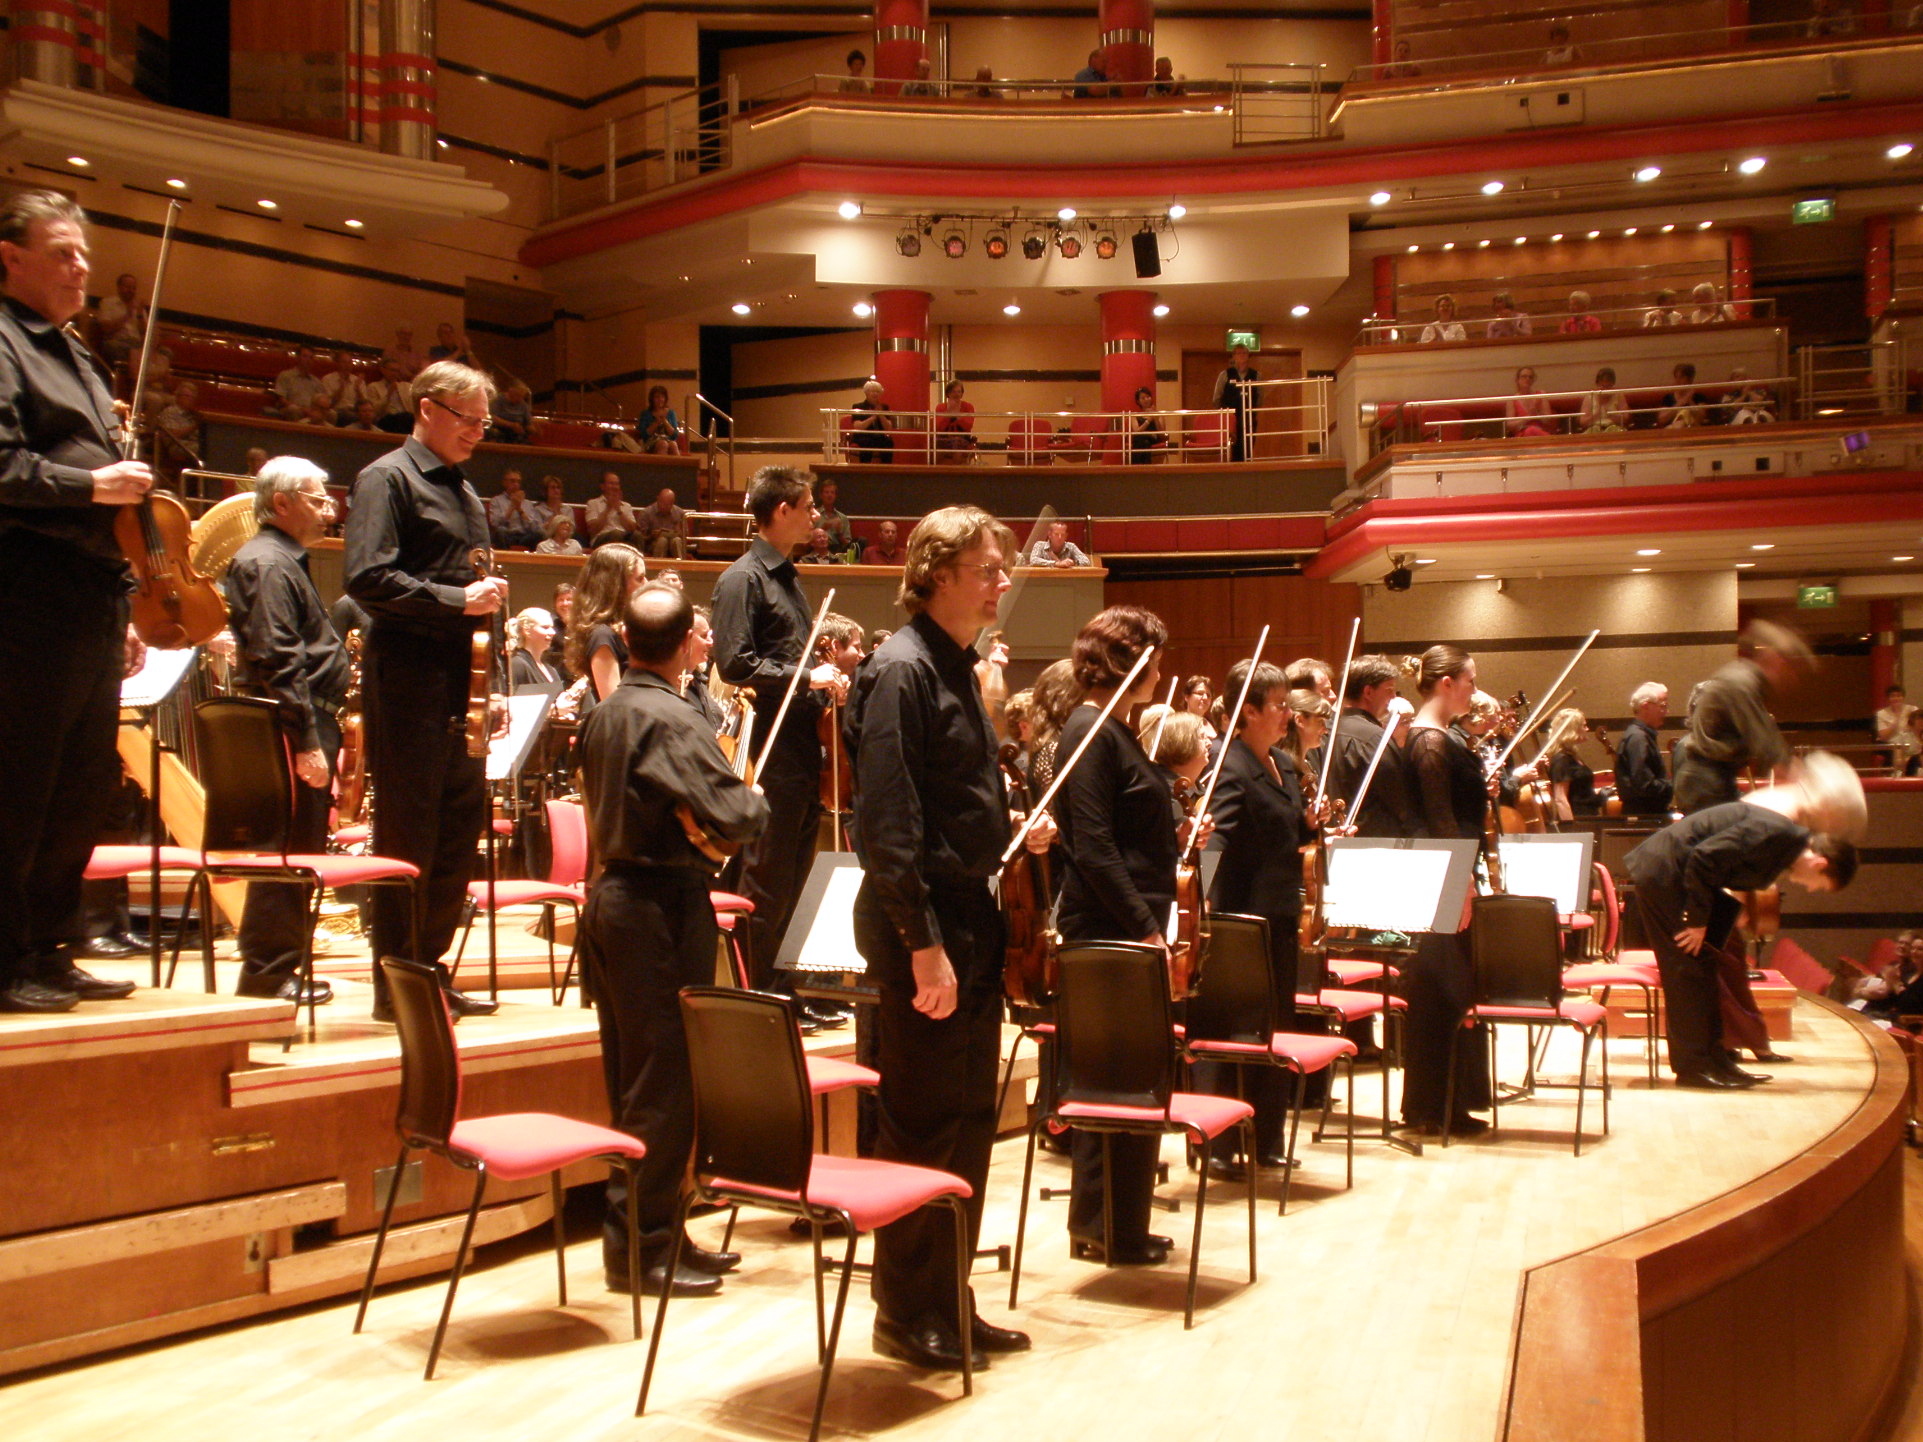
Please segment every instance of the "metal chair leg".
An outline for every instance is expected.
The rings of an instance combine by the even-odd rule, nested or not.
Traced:
[[[817,1366],[824,1364],[827,1356],[826,1311],[822,1259],[822,1227],[811,1215],[808,1219],[811,1237],[815,1299],[815,1318],[817,1326]]]
[[[672,1290],[671,1279],[677,1274],[687,1222],[698,1193],[690,1191],[682,1200],[678,1209],[677,1222],[666,1265],[666,1277],[671,1283],[661,1288],[654,1331],[649,1347],[635,1413],[636,1417],[644,1415],[665,1323],[665,1315]],[[631,1186],[629,1212],[631,1226],[634,1218],[632,1200],[634,1192]],[[637,1253],[631,1249],[630,1259],[633,1266]]]
[[[1247,1172],[1248,1182],[1247,1202],[1249,1217],[1249,1260],[1251,1285],[1256,1281],[1256,1213],[1257,1209],[1256,1190],[1256,1168],[1250,1167]],[[1246,1143],[1252,1148],[1256,1143],[1252,1117],[1244,1123],[1247,1129]],[[1199,1243],[1200,1209],[1198,1205],[1197,1232]],[[1288,1170],[1293,1171],[1293,1164]]]
[[[1018,1222],[1011,1267],[1009,1307],[1012,1312],[1017,1305],[1017,1301],[1025,1234],[1025,1224],[1028,1207],[1038,1129],[1045,1124],[1045,1117],[1038,1114],[1030,1123],[1027,1132],[1023,1175],[1018,1210]]]
[[[1192,1230],[1191,1252],[1185,1306],[1185,1330],[1192,1328],[1194,1307],[1199,1271],[1199,1253],[1208,1182],[1208,1168],[1205,1164],[1199,1169],[1195,1217]],[[1243,1141],[1247,1155],[1253,1156],[1253,1134],[1244,1123],[1241,1127]],[[1251,1195],[1254,1188],[1253,1167],[1249,1168]],[[1205,1146],[1208,1138],[1198,1136],[1198,1140]],[[1112,1238],[1110,1257],[1112,1265]]]
[[[487,1178],[486,1168],[484,1164],[477,1168],[474,1189],[440,1317],[431,1346],[423,1380],[432,1380],[433,1375],[458,1286],[463,1274]]]
[[[971,1257],[968,1243],[966,1211],[959,1198],[951,1197],[944,1198],[954,1218],[957,1266],[957,1335],[962,1356],[963,1396],[972,1396],[972,1304],[968,1280]]]
[[[828,1336],[826,1352],[821,1364],[821,1374],[808,1442],[818,1442],[819,1435],[850,1283],[854,1267],[854,1258],[859,1236],[849,1215],[842,1211],[841,1218],[848,1235],[847,1248],[838,1283],[833,1319]],[[965,1348],[968,1344],[965,1336],[961,1342]]]
[[[352,1332],[358,1334],[361,1330],[375,1284],[379,1265],[410,1147],[403,1143],[395,1164],[376,1237],[368,1272],[364,1282]]]
[[[630,1157],[622,1159],[627,1180],[626,1195],[630,1203],[626,1206],[628,1287],[631,1303],[631,1318],[634,1338],[638,1341],[642,1335],[641,1312],[641,1268],[639,1252],[638,1209],[632,1204],[638,1189],[638,1162]]]
[[[1285,1216],[1294,1173],[1296,1169],[1297,1146],[1302,1108],[1306,1093],[1306,1072],[1296,1068],[1295,1079],[1295,1091],[1289,1124],[1288,1140],[1285,1154],[1288,1164],[1285,1168],[1278,1216]],[[1253,1179],[1253,1166],[1249,1172]]]
[[[557,1269],[558,1306],[567,1306],[566,1249],[564,1209],[565,1204],[560,1172],[556,1170],[550,1174],[551,1221]],[[632,1199],[628,1211],[633,1212]]]

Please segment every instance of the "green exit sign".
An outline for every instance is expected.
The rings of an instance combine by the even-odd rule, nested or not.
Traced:
[[[1226,332],[1225,350],[1232,351],[1239,346],[1247,348],[1251,353],[1259,353],[1262,345],[1260,333],[1254,330],[1230,328]]]
[[[1792,208],[1792,222],[1797,225],[1825,223],[1833,221],[1835,212],[1835,201],[1829,197],[1795,201]]]
[[[1812,609],[1833,608],[1838,605],[1838,596],[1837,587],[1833,584],[1798,585],[1796,601],[1798,609]]]

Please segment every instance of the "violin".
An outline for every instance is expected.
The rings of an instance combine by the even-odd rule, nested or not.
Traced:
[[[350,663],[349,685],[338,719],[342,740],[338,766],[339,786],[336,803],[339,826],[343,827],[360,823],[366,810],[367,788],[365,729],[361,688],[363,638],[359,627],[349,631],[345,644]]]
[[[1039,1008],[1051,1001],[1059,986],[1057,955],[1060,938],[1049,924],[1053,890],[1050,862],[1047,853],[1037,854],[1021,849],[1002,868],[998,891],[1005,922],[1004,992],[1009,1002],[1016,1007]],[[1033,808],[1028,783],[1017,763],[1021,747],[1010,741],[999,749],[997,762],[1005,778],[1010,801],[1025,817]]]
[[[488,745],[492,729],[490,710],[495,650],[494,630],[491,623],[475,629],[471,637],[469,686],[465,725],[467,754],[472,758],[484,758],[488,753]],[[486,547],[476,547],[469,554],[477,579],[487,579],[494,574],[490,552]]]
[[[830,704],[821,710],[817,719],[817,737],[823,749],[823,766],[820,780],[819,803],[833,819],[835,850],[843,850],[842,818],[853,809],[853,777],[841,732],[842,703],[831,700]],[[833,644],[825,637],[816,649],[817,661],[833,659],[827,654]]]
[[[1737,924],[1748,943],[1750,970],[1761,970],[1764,951],[1781,930],[1781,894],[1778,886],[1772,885],[1763,889],[1737,893],[1743,907]]]
[[[1175,880],[1174,924],[1168,937],[1168,977],[1171,1001],[1183,1001],[1195,994],[1208,938],[1206,901],[1202,893],[1200,845],[1192,839],[1178,861]],[[1201,798],[1189,788],[1190,794],[1183,807],[1192,824],[1192,835],[1200,832],[1199,815],[1195,807]]]

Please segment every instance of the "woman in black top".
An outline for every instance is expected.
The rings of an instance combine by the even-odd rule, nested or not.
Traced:
[[[1053,807],[1065,859],[1058,922],[1063,943],[1103,940],[1135,942],[1165,949],[1179,854],[1169,773],[1151,762],[1125,720],[1131,707],[1153,699],[1160,679],[1159,666],[1151,660],[1105,721],[1098,718],[1145,647],[1164,645],[1168,633],[1159,618],[1138,606],[1117,606],[1101,612],[1081,629],[1072,654],[1074,678],[1086,694],[1062,727],[1058,753],[1065,763],[1093,730],[1093,740],[1059,791]],[[1147,1231],[1160,1138],[1117,1134],[1108,1137],[1110,1166],[1106,1180],[1111,1200],[1115,1263],[1152,1264],[1165,1260],[1172,1242]],[[1072,1136],[1073,1180],[1068,1223],[1075,1258],[1103,1260],[1104,1136],[1077,1130]]]
[[[1447,644],[1430,647],[1420,658],[1418,690],[1424,701],[1414,720],[1407,746],[1421,836],[1434,839],[1480,839],[1489,802],[1481,763],[1449,723],[1469,708],[1476,688],[1476,662],[1458,648]],[[1425,933],[1404,979],[1406,1001],[1403,1124],[1426,1134],[1439,1134],[1443,1127],[1450,1042],[1473,1000],[1474,976],[1464,914],[1461,931]],[[1474,1135],[1488,1125],[1468,1114],[1490,1105],[1486,1059],[1486,1029],[1479,1027],[1457,1046],[1456,1114],[1446,1122],[1453,1135]]]
[[[1577,755],[1577,749],[1588,734],[1588,725],[1582,712],[1570,706],[1559,711],[1551,723],[1551,734],[1558,737],[1549,770],[1560,819],[1569,820],[1579,817],[1594,817],[1602,814],[1604,797],[1595,787],[1593,770]]]
[[[508,627],[510,678],[516,688],[526,685],[544,685],[559,687],[563,678],[548,658],[554,634],[554,618],[543,608],[531,607],[514,616]]]
[[[574,597],[567,646],[569,669],[577,675],[589,677],[594,701],[605,699],[620,682],[628,657],[621,624],[629,599],[646,579],[645,562],[639,551],[621,542],[599,547],[589,558]]]
[[[1138,388],[1135,397],[1136,412],[1129,419],[1129,462],[1133,464],[1153,463],[1157,452],[1169,449],[1167,433],[1159,417],[1153,410],[1154,392],[1148,387]]]

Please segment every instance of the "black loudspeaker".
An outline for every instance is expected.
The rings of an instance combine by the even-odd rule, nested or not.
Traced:
[[[1161,267],[1157,237],[1147,230],[1135,234],[1131,241],[1137,277],[1144,279],[1158,277],[1161,273]]]

